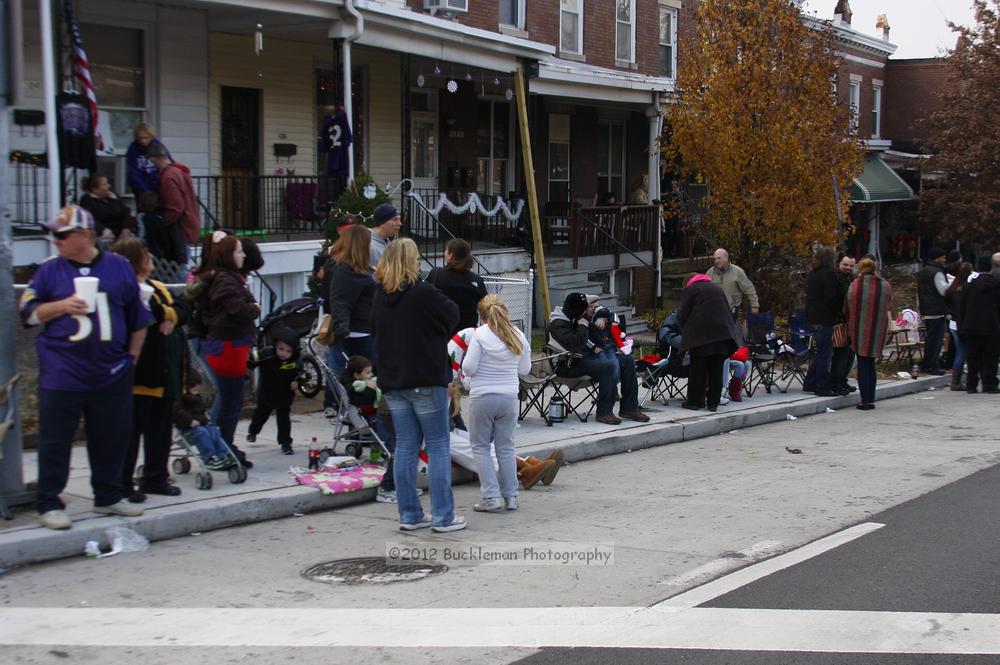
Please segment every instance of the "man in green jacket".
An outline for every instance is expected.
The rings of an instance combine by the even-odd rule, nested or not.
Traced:
[[[752,313],[759,313],[759,302],[756,289],[743,270],[730,262],[729,254],[725,249],[719,248],[713,254],[714,266],[706,272],[711,281],[721,286],[726,295],[735,319],[745,303],[749,305]]]

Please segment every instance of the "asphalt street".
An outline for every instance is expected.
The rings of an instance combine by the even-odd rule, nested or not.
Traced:
[[[469,518],[469,530],[450,534],[399,534],[394,506],[374,503],[154,543],[148,551],[99,560],[76,558],[7,571],[0,578],[0,661],[20,663],[90,663],[108,660],[164,665],[191,660],[225,663],[327,663],[333,660],[363,663],[615,663],[906,664],[1000,662],[1000,557],[997,553],[1000,445],[995,403],[941,390],[882,402],[868,414],[851,409],[566,466],[553,485],[524,492],[518,513],[486,515],[471,512],[479,490],[473,484],[455,488],[458,510]],[[337,585],[308,580],[302,573],[317,563],[363,556],[380,557],[392,543],[438,549],[544,542],[572,546],[607,543],[615,556],[606,566],[571,566],[524,562],[513,565],[451,563],[442,575],[410,583]]]

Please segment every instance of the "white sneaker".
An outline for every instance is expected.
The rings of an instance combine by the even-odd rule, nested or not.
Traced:
[[[384,490],[380,487],[377,492],[376,501],[382,503],[397,503],[397,498],[395,490]]]
[[[452,522],[447,525],[436,525],[431,527],[432,531],[440,533],[444,533],[466,529],[466,521],[464,517],[460,516],[454,516]]]
[[[55,530],[64,530],[72,527],[72,522],[70,518],[63,509],[53,509],[39,515],[39,520],[41,524],[47,528]]]
[[[518,499],[515,495],[514,497],[508,497],[504,498],[504,504],[507,511],[516,511],[519,506]]]
[[[421,519],[420,521],[413,523],[400,523],[399,528],[402,531],[411,531],[431,527],[432,521],[429,516],[425,515]]]
[[[128,517],[137,517],[144,514],[143,509],[137,505],[129,503],[126,501],[120,501],[114,504],[106,506],[96,506],[92,509],[95,513],[112,515],[116,515]]]
[[[720,400],[719,404],[722,405],[727,405],[729,404],[731,400],[729,398],[725,397],[720,397]]]
[[[324,408],[323,415],[326,418],[334,418],[337,414],[337,410],[331,407]]]
[[[477,512],[501,512],[504,508],[504,502],[499,498],[494,497],[492,498],[482,498],[478,503],[473,506],[473,510]]]

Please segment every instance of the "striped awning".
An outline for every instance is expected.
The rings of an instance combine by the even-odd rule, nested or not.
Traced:
[[[853,182],[851,186],[851,201],[858,203],[871,203],[912,200],[913,192],[909,185],[878,156],[874,154],[868,154],[865,158],[864,168],[862,172]]]

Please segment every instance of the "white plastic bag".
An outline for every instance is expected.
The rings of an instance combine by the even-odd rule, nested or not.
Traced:
[[[108,553],[101,554],[98,558],[113,556],[119,553],[126,552],[142,552],[148,550],[149,542],[146,538],[129,528],[124,526],[115,526],[107,529],[106,533],[108,540],[111,545],[111,549]]]

